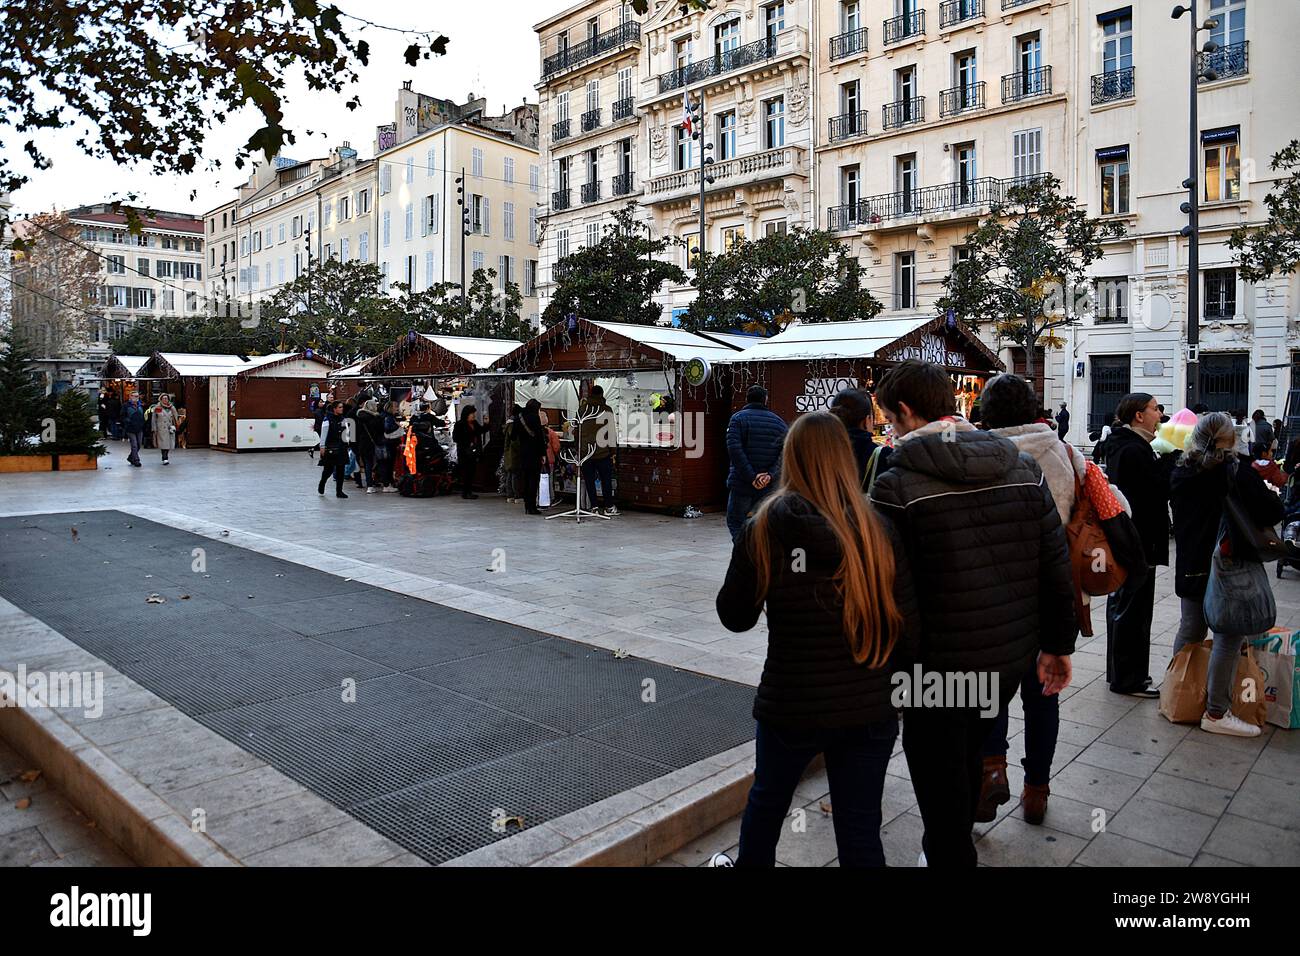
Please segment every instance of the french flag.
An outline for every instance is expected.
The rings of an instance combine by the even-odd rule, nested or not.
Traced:
[[[691,106],[688,93],[684,93],[683,100],[683,128],[687,131],[688,135],[693,135],[694,133],[691,111]]]

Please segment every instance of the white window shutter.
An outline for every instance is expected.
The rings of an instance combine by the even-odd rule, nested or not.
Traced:
[[[431,232],[435,234],[439,232],[440,218],[440,196],[436,194],[431,197],[432,207]]]
[[[427,236],[429,231],[429,217],[430,213],[431,197],[425,197],[422,202],[421,213],[421,236]]]
[[[482,200],[483,220],[483,235],[490,235],[490,229],[491,219],[489,198],[485,196]]]

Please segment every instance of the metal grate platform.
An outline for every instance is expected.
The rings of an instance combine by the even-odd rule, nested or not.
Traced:
[[[529,827],[614,795],[753,738],[752,689],[636,659],[379,589],[118,512],[85,512],[0,519],[0,594],[181,710],[429,862],[441,863],[516,833],[492,826],[497,809]],[[207,566],[197,573],[190,555],[202,546]],[[355,689],[355,702],[343,702],[345,680]],[[167,598],[163,604],[145,603],[152,592]],[[646,702],[647,681],[653,681],[654,701]]]

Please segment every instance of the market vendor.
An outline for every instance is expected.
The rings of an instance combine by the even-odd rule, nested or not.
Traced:
[[[621,514],[614,503],[612,490],[614,454],[617,444],[616,420],[613,411],[605,400],[603,387],[593,384],[589,389],[587,399],[579,406],[578,455],[582,460],[581,473],[590,506],[599,512],[611,517]],[[600,505],[596,507],[597,499],[596,484],[599,478],[601,494]]]

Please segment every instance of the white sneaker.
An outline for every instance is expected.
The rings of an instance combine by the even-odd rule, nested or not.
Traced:
[[[162,461],[162,465],[166,466],[169,465],[169,460],[165,459]]]
[[[603,511],[604,515],[611,517],[621,516],[621,513],[616,506],[610,506]]]
[[[373,494],[377,493],[378,489],[374,486],[369,486],[366,490],[366,494]]]
[[[928,867],[928,863],[923,849],[919,854],[917,865],[919,867]]]
[[[1257,737],[1261,732],[1261,728],[1252,724],[1247,723],[1230,712],[1224,714],[1224,716],[1216,720],[1210,717],[1208,712],[1201,717],[1200,726],[1202,730],[1212,733],[1243,737]]]
[[[735,868],[735,863],[725,852],[720,852],[713,855],[708,864],[709,867],[718,867]]]

